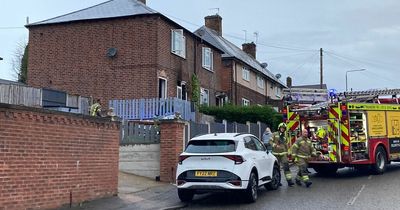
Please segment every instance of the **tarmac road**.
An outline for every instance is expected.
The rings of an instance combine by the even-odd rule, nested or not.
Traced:
[[[278,210],[288,209],[294,210],[333,209],[400,209],[400,163],[391,163],[384,175],[371,175],[367,172],[363,172],[348,168],[340,169],[336,176],[328,177],[323,177],[314,173],[310,176],[314,184],[309,188],[301,187],[297,186],[293,187],[288,187],[285,181],[282,182],[283,186],[279,189],[275,191],[268,191],[264,188],[259,189],[259,196],[257,202],[252,204],[248,204],[244,203],[240,195],[228,193],[212,194],[196,195],[193,201],[187,205],[184,209],[227,209],[231,210],[236,209],[245,210],[268,209],[280,209]]]

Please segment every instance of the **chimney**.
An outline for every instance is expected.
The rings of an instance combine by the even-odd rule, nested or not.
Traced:
[[[286,84],[288,88],[291,88],[292,86],[292,78],[291,77],[287,77],[286,80]]]
[[[205,26],[208,28],[215,30],[218,34],[218,35],[222,36],[222,17],[217,14],[216,15],[206,16],[205,19]]]
[[[249,43],[246,43],[242,44],[242,50],[251,56],[255,59],[256,59],[256,44],[253,42]]]
[[[146,0],[139,0],[137,1],[141,2],[146,5]]]

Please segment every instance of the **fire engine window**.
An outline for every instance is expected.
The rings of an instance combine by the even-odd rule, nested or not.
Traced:
[[[359,113],[350,113],[350,139],[352,142],[357,141],[365,141],[366,139],[366,114],[362,112],[357,112]]]

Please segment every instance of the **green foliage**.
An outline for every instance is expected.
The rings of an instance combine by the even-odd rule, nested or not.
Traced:
[[[196,74],[193,74],[192,79],[192,88],[191,86],[192,90],[192,102],[193,102],[198,106],[200,103],[200,83],[198,78]]]
[[[27,78],[28,60],[28,43],[25,47],[23,56],[22,56],[21,60],[21,64],[20,69],[18,75],[18,81],[26,84],[27,82]]]
[[[282,122],[282,115],[269,106],[242,106],[226,105],[222,107],[218,107],[214,106],[213,107],[203,106],[200,107],[200,112],[209,115],[214,116],[218,120],[225,120],[233,122],[244,123],[248,121],[255,123],[258,121],[268,124],[272,128],[270,129],[276,130],[277,126]]]

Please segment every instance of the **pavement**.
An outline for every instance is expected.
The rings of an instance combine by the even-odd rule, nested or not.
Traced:
[[[99,199],[94,201],[86,202],[72,208],[66,207],[59,210],[140,210],[162,210],[183,208],[187,205],[181,203],[177,195],[176,187],[173,184],[160,182],[144,177],[138,176],[131,174],[120,172],[119,174],[118,195],[110,198]]]

